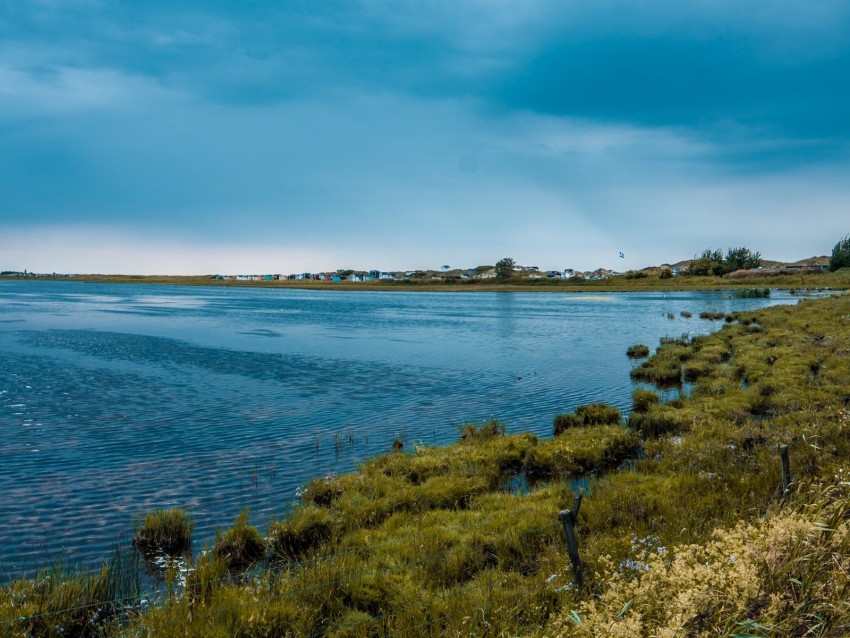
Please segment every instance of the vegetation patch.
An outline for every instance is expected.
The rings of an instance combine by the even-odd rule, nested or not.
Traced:
[[[265,541],[256,528],[248,524],[249,513],[246,508],[237,517],[233,526],[217,536],[212,551],[214,557],[227,565],[230,570],[237,571],[244,570],[258,561],[264,556],[266,548]]]
[[[134,535],[133,544],[142,551],[149,554],[159,552],[171,555],[177,555],[191,550],[194,523],[190,515],[178,508],[167,510],[157,510],[144,515]]]
[[[626,353],[629,358],[643,358],[649,356],[650,350],[648,346],[641,344],[630,345]]]
[[[559,414],[554,417],[553,426],[554,434],[558,435],[571,428],[601,425],[607,425],[618,424],[622,417],[620,411],[615,407],[602,403],[594,403],[581,406],[576,409],[574,413]]]
[[[753,288],[751,289],[739,290],[734,293],[735,298],[769,298],[771,294],[770,288]]]

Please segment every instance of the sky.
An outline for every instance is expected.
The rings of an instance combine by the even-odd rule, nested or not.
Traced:
[[[827,253],[850,229],[850,2],[842,1],[460,0],[274,0],[144,0],[0,0],[0,270],[77,273],[172,274],[250,274],[352,269],[469,268],[507,257],[545,269],[632,269],[690,258],[708,248],[748,247],[769,259],[791,261]]]

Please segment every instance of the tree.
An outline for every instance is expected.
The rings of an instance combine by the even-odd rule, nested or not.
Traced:
[[[845,268],[850,267],[850,235],[847,235],[834,246],[829,262],[829,271],[835,271],[841,268]]]
[[[722,275],[724,268],[722,252],[718,249],[713,250],[709,248],[704,251],[700,257],[695,257],[688,267],[685,274],[695,276]]]
[[[753,252],[744,247],[736,247],[734,248],[729,248],[726,255],[724,265],[724,272],[730,272],[759,268],[762,264],[760,252]]]
[[[495,266],[496,278],[497,280],[504,281],[510,278],[513,274],[513,270],[516,262],[511,258],[503,258],[497,262]]]
[[[688,267],[686,274],[700,276],[720,276],[738,270],[759,268],[762,264],[762,259],[759,252],[754,252],[745,247],[728,248],[725,258],[720,249],[706,249],[701,256],[695,258]]]

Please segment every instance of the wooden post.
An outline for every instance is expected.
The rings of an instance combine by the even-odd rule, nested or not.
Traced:
[[[779,450],[781,462],[782,474],[782,485],[783,497],[786,497],[789,493],[792,480],[790,470],[789,451],[787,445],[780,445]]]
[[[567,548],[572,565],[576,584],[581,592],[584,586],[583,567],[579,552],[577,538],[575,534],[574,526],[577,522],[577,518],[582,499],[582,495],[578,495],[571,510],[565,510],[561,511],[559,516],[564,529]]]

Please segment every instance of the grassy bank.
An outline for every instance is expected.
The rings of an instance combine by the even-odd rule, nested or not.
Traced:
[[[844,269],[836,272],[768,275],[734,278],[711,276],[662,278],[656,275],[643,278],[631,278],[626,275],[599,281],[549,278],[528,279],[516,278],[500,283],[492,279],[473,279],[469,280],[418,278],[402,281],[333,282],[288,280],[268,281],[250,281],[218,280],[209,276],[141,276],[119,275],[80,275],[72,278],[60,277],[47,277],[36,280],[41,281],[63,280],[96,283],[132,283],[197,286],[326,290],[396,291],[403,290],[443,291],[584,292],[672,291],[689,290],[748,290],[769,288],[792,289],[828,289],[839,290],[850,289],[850,269]]]
[[[123,581],[106,566],[102,575],[43,574],[7,585],[0,597],[0,635],[233,636],[553,636],[848,635],[850,631],[850,526],[850,435],[850,297],[807,300],[735,316],[715,335],[662,343],[647,362],[635,365],[635,376],[672,383],[693,382],[691,396],[664,403],[638,390],[630,421],[617,423],[610,410],[597,406],[560,419],[560,435],[541,440],[530,434],[506,435],[498,422],[470,425],[453,446],[417,449],[372,458],[354,473],[312,481],[289,516],[254,529],[245,515],[208,550],[188,559],[187,569],[165,568],[166,585],[152,605],[102,603],[132,588],[106,584]],[[580,490],[584,495],[576,529],[585,573],[585,589],[575,586],[558,516]],[[788,493],[782,492],[778,445],[789,445],[793,483]],[[250,554],[233,550],[252,545]]]

